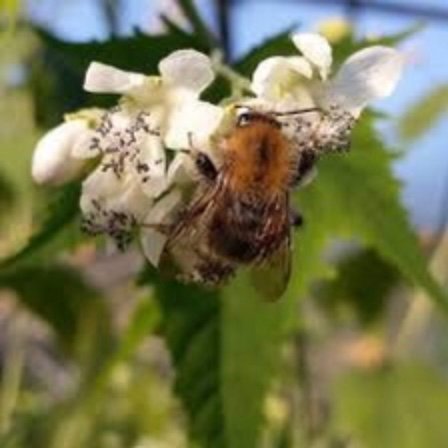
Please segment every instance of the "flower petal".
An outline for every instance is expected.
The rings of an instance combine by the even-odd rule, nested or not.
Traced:
[[[188,155],[184,153],[179,152],[170,163],[167,174],[167,186],[188,184],[192,182],[196,173],[195,167],[192,158]]]
[[[273,101],[277,102],[289,96],[293,95],[293,91],[301,87],[302,82],[312,77],[312,69],[308,61],[302,57],[287,57],[275,56],[266,59],[259,64],[254,72],[252,80],[251,89],[260,97],[269,101]]]
[[[89,67],[85,75],[84,88],[87,91],[95,93],[113,93],[123,95],[135,95],[144,90],[147,83],[148,77],[138,73],[127,72],[114,67],[97,62],[92,62]]]
[[[280,78],[286,69],[287,65],[287,58],[280,56],[274,56],[263,60],[263,61],[258,64],[253,74],[252,79],[251,90],[258,96],[267,99],[272,97],[273,84]]]
[[[134,229],[147,213],[153,202],[142,191],[139,183],[131,175],[125,178],[119,177],[111,170],[104,170],[104,165],[98,168],[85,180],[82,186],[82,193],[80,201],[80,206],[83,214],[82,227],[85,231],[91,234],[105,234],[112,238],[119,249],[124,250],[132,240]]]
[[[168,119],[164,139],[166,146],[172,149],[189,149],[192,143],[195,148],[203,150],[207,148],[210,144],[210,139],[218,129],[224,114],[224,109],[218,106],[203,101],[193,100],[179,103],[177,107],[174,107]]]
[[[164,83],[174,86],[184,88],[198,94],[204,90],[213,80],[215,76],[212,67],[210,59],[205,55],[195,50],[189,49],[175,51],[159,62],[159,71],[162,77]]]
[[[147,196],[151,198],[157,197],[166,189],[166,178],[165,174],[166,168],[166,156],[164,147],[159,136],[152,135],[148,135],[140,147],[140,151],[135,162],[135,174],[140,180],[142,189]]]
[[[71,152],[77,141],[90,131],[87,122],[79,119],[66,122],[51,130],[43,136],[37,145],[33,155],[32,166],[32,175],[35,181],[40,184],[56,185],[60,185],[77,177],[81,172],[86,162],[72,157]]]
[[[100,150],[93,145],[93,140],[96,135],[95,130],[89,129],[86,133],[81,136],[80,137],[73,146],[71,153],[72,157],[79,159],[87,159],[95,157],[100,155]]]
[[[367,103],[375,99],[387,96],[392,93],[398,82],[401,76],[403,65],[403,58],[401,54],[392,48],[380,46],[374,46],[359,51],[349,58],[343,65],[333,80],[329,82],[324,94],[326,103],[335,103],[356,117],[367,104]]]
[[[127,176],[119,177],[111,170],[104,171],[104,165],[99,167],[82,183],[82,192],[80,205],[83,213],[94,210],[98,208],[95,204],[100,204],[102,211],[98,215],[98,219],[109,219],[108,214],[115,212],[125,213],[132,216],[139,222],[147,213],[152,204],[152,200],[147,197],[142,191],[139,180],[131,173],[127,173]]]
[[[157,202],[150,211],[145,218],[144,223],[151,225],[165,224],[168,217],[182,201],[182,194],[177,188],[166,195]],[[167,237],[159,231],[143,226],[141,233],[141,242],[143,251],[147,259],[157,268]]]
[[[144,229],[141,233],[140,240],[143,252],[146,258],[154,267],[158,266],[165,244],[167,240],[167,236],[153,229]]]
[[[332,62],[332,50],[326,38],[316,33],[297,33],[292,36],[292,39],[295,45],[301,52],[307,60],[317,67],[318,70],[322,79],[326,79],[330,70]]]
[[[298,56],[288,57],[288,62],[292,70],[296,71],[298,73],[308,79],[312,79],[312,68],[310,64],[306,58]]]

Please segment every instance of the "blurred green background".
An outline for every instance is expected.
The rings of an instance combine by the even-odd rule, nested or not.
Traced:
[[[385,2],[396,9],[365,7],[364,2],[200,1],[29,0],[1,1],[0,66],[1,111],[0,136],[0,448],[307,447],[448,447],[448,296],[448,238],[446,232],[446,126],[448,70],[442,57],[448,13],[442,2]],[[106,241],[86,237],[79,230],[79,184],[49,190],[32,186],[30,162],[34,145],[45,130],[59,123],[64,113],[89,105],[113,106],[115,98],[88,95],[81,90],[84,71],[92,59],[144,73],[156,73],[158,60],[177,48],[192,47],[208,53],[219,47],[235,70],[248,77],[258,62],[269,55],[294,53],[287,35],[294,28],[321,30],[333,43],[337,66],[356,49],[376,43],[399,45],[409,61],[403,84],[394,97],[364,115],[354,132],[352,153],[342,159],[335,156],[322,161],[316,181],[294,197],[305,216],[305,228],[296,233],[293,279],[285,297],[279,303],[264,303],[247,284],[244,273],[227,287],[215,293],[166,281],[146,266],[136,247],[123,254],[114,252]],[[221,100],[231,91],[227,81],[220,77],[205,94],[208,99]]]

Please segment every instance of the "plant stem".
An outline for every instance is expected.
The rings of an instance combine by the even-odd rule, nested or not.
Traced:
[[[245,91],[250,93],[251,89],[250,80],[243,76],[233,69],[228,65],[223,62],[223,56],[221,51],[217,50],[212,53],[212,64],[215,71],[217,73],[224,77],[224,78],[230,82],[232,89],[232,96],[241,96]]]
[[[192,0],[178,0],[178,4],[182,9],[183,13],[188,20],[192,26],[195,32],[201,39],[205,43],[209,43],[211,48],[217,48],[218,44],[215,36],[211,32],[205,24],[199,14]]]
[[[118,20],[117,9],[118,5],[116,0],[104,0],[103,3],[104,12],[110,32],[112,36],[116,36],[118,33]]]

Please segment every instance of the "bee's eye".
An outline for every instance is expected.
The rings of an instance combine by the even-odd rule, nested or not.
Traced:
[[[217,170],[210,158],[206,154],[199,152],[196,158],[196,166],[199,172],[204,176],[210,180],[214,180],[218,174]]]
[[[251,123],[252,119],[252,114],[248,112],[244,112],[239,115],[237,120],[237,124],[239,127],[243,127],[246,126]]]

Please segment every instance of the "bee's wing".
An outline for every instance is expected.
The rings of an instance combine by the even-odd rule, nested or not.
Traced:
[[[291,274],[291,231],[289,201],[289,197],[285,196],[279,200],[275,208],[275,216],[271,214],[266,220],[265,234],[272,239],[280,238],[280,243],[277,249],[253,268],[252,273],[252,282],[257,291],[268,300],[275,300],[281,297],[285,291]]]
[[[213,185],[198,192],[174,229],[168,240],[163,260],[163,269],[183,281],[207,284],[213,286],[220,284],[233,274],[234,266],[213,254],[208,247],[208,233],[211,216],[220,199],[222,189],[220,185]]]
[[[257,291],[266,299],[272,301],[279,299],[284,294],[290,278],[291,272],[291,256],[290,237],[289,234],[281,245],[278,250],[260,264],[252,268],[251,275],[252,284]]]

